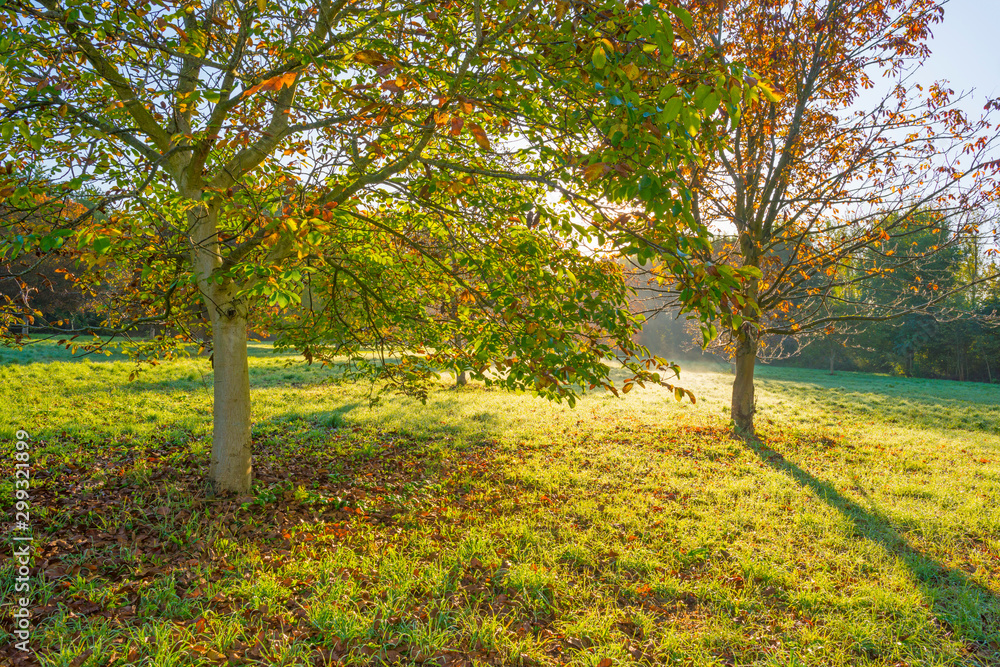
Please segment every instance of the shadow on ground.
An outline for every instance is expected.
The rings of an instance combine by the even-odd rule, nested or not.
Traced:
[[[769,467],[789,477],[802,487],[807,488],[850,521],[858,537],[875,543],[888,553],[896,556],[912,574],[928,604],[939,621],[975,647],[974,652],[999,661],[991,664],[1000,664],[1000,598],[995,591],[985,588],[973,580],[963,571],[943,564],[910,546],[887,517],[875,509],[866,508],[839,493],[833,485],[814,476],[773,449],[764,440],[748,443],[749,448]]]
[[[373,530],[392,532],[437,522],[437,512],[415,510],[461,504],[470,473],[487,479],[498,470],[490,443],[448,452],[407,434],[342,427],[343,416],[359,406],[354,403],[311,416],[325,426],[302,422],[301,429],[281,418],[256,425],[254,437],[254,490],[245,497],[214,496],[206,483],[209,443],[153,437],[141,443],[116,443],[87,451],[87,458],[40,468],[33,481],[32,505],[51,510],[33,516],[35,554],[31,577],[40,592],[32,609],[33,656],[44,648],[37,642],[47,630],[65,624],[70,617],[77,626],[137,627],[157,618],[190,623],[210,610],[215,614],[250,614],[245,599],[211,592],[234,577],[232,564],[217,549],[220,543],[254,545],[263,560],[279,560],[308,541],[332,550]],[[0,591],[13,588],[15,570],[0,560]],[[0,648],[0,664],[18,657],[12,646]],[[83,456],[85,448],[69,436],[61,444]],[[0,627],[9,633],[13,628],[10,618],[1,619]],[[86,578],[89,595],[81,595],[78,586]],[[246,658],[267,658],[267,654],[248,652]]]

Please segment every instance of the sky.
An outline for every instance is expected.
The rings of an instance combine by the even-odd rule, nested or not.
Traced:
[[[957,92],[975,89],[974,97],[978,105],[965,106],[967,112],[981,111],[986,98],[1000,96],[1000,35],[997,30],[1000,25],[1000,0],[951,0],[945,6],[944,22],[932,27],[933,39],[929,45],[933,54],[925,64],[919,80],[926,81],[945,79],[950,81],[952,89]]]
[[[945,6],[944,21],[932,28],[933,38],[929,45],[933,53],[923,67],[924,71],[919,81],[948,79],[954,92],[974,90],[972,98],[961,105],[970,118],[976,118],[983,113],[983,106],[987,99],[1000,96],[1000,35],[997,30],[1000,25],[1000,0],[951,0]],[[994,240],[994,247],[1000,245],[1000,234]]]

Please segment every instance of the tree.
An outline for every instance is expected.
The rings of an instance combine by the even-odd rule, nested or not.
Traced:
[[[988,158],[998,139],[988,117],[971,121],[960,108],[961,99],[943,84],[922,85],[916,81],[931,26],[942,19],[944,3],[927,0],[810,0],[794,3],[777,0],[737,0],[717,3],[691,0],[687,6],[698,7],[695,32],[724,46],[726,54],[762,74],[760,103],[748,107],[728,149],[687,175],[695,197],[693,212],[699,222],[729,239],[698,255],[706,267],[736,266],[760,272],[729,297],[716,320],[723,331],[721,340],[736,363],[730,415],[738,432],[753,436],[754,367],[767,337],[810,336],[834,333],[857,322],[890,318],[918,311],[944,299],[948,290],[935,283],[921,285],[906,298],[866,299],[858,284],[920,262],[979,232],[971,214],[995,200],[997,163]],[[876,78],[891,79],[895,85],[875,104],[867,104]],[[911,239],[949,229],[941,243],[917,250]],[[681,291],[667,280],[663,289],[676,295]]]
[[[454,3],[379,3],[366,0],[124,1],[98,6],[81,0],[5,2],[2,139],[9,144],[0,159],[47,164],[56,185],[47,195],[58,200],[85,186],[103,193],[101,201],[58,229],[29,231],[2,247],[2,260],[70,246],[82,252],[79,281],[96,285],[112,270],[124,278],[129,298],[107,312],[103,334],[127,333],[140,323],[169,324],[179,335],[131,343],[138,356],[175,353],[206,310],[211,323],[214,370],[214,428],[210,476],[218,490],[247,491],[251,480],[249,383],[246,350],[248,323],[266,320],[280,331],[279,344],[301,349],[306,358],[330,361],[335,353],[348,355],[353,369],[417,390],[438,367],[460,361],[478,378],[570,401],[581,388],[609,384],[606,360],[621,357],[637,381],[661,381],[662,360],[637,365],[624,283],[612,264],[579,248],[580,238],[591,232],[582,214],[636,192],[632,179],[642,182],[640,197],[653,209],[687,209],[678,177],[652,176],[643,163],[687,165],[714,146],[689,140],[680,124],[643,130],[663,103],[683,109],[685,119],[725,125],[714,109],[695,104],[684,87],[658,97],[630,84],[654,71],[680,72],[690,88],[706,89],[733,109],[744,85],[714,56],[673,57],[672,21],[692,22],[686,11],[610,0],[550,3],[479,0]],[[473,300],[451,327],[431,315],[431,306],[453,298]],[[12,183],[8,204],[22,207],[33,194],[27,183]],[[528,229],[520,215],[538,209],[545,224]],[[456,263],[474,267],[476,281],[465,280]],[[461,326],[462,350],[451,344]]]

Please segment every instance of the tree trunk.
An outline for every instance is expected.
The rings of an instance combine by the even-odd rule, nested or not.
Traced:
[[[213,280],[213,274],[221,265],[217,222],[218,210],[214,206],[202,204],[200,190],[181,190],[187,199],[200,202],[188,210],[192,259],[198,283],[212,325],[214,378],[213,443],[209,474],[216,492],[247,493],[252,482],[250,401],[247,350],[247,306],[237,295],[240,289],[231,279]]]
[[[740,340],[736,355],[736,374],[733,385],[731,411],[731,416],[738,434],[743,436],[754,437],[754,421],[755,403],[754,374],[757,346],[756,341],[744,335]]]
[[[749,439],[755,438],[754,422],[755,402],[754,371],[758,346],[757,331],[750,323],[756,322],[756,313],[751,305],[758,298],[759,280],[751,279],[746,287],[745,295],[746,303],[742,309],[743,323],[740,329],[734,332],[737,338],[737,345],[735,363],[735,377],[733,385],[731,408],[731,416],[737,436]],[[749,230],[742,230],[740,236],[740,246],[744,267],[760,268],[760,249]],[[746,220],[751,218],[746,211],[739,211],[741,219]]]
[[[831,375],[835,374],[835,369],[836,349],[831,349],[830,356],[830,373]]]
[[[247,322],[245,317],[234,307],[229,314],[220,313],[213,318],[214,390],[213,423],[213,444],[210,468],[210,477],[217,491],[245,493],[249,491],[252,479],[250,401],[247,350]]]
[[[459,301],[457,297],[452,299],[450,306],[452,320],[456,322],[458,321],[458,315]],[[462,370],[456,373],[456,387],[461,387],[467,385],[467,375],[465,370]],[[462,336],[457,335],[453,340],[455,347],[461,349],[463,342]]]

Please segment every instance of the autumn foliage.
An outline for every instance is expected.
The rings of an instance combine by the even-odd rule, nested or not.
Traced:
[[[699,26],[694,32],[722,45],[728,57],[743,62],[761,77],[759,102],[747,107],[726,151],[687,174],[695,195],[694,216],[717,236],[710,252],[701,254],[704,261],[717,267],[753,267],[761,275],[728,295],[715,319],[724,346],[737,364],[731,415],[740,430],[753,432],[753,366],[768,336],[823,335],[864,320],[892,318],[930,305],[948,296],[933,283],[919,286],[920,298],[871,299],[862,286],[866,280],[895,271],[979,235],[980,212],[994,203],[997,185],[991,153],[998,141],[997,129],[991,116],[970,117],[946,83],[922,82],[917,67],[928,54],[930,31],[943,17],[943,3],[927,0],[782,2],[773,0],[687,3]],[[684,286],[664,280],[658,266],[651,285],[663,293],[683,297]],[[919,246],[913,239],[943,230],[940,243]]]

